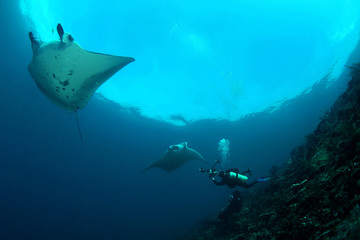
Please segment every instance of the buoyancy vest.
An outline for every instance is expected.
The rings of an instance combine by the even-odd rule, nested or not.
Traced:
[[[238,184],[242,184],[247,182],[246,181],[248,180],[248,177],[244,175],[239,174],[234,172],[229,172],[229,179],[230,179],[238,183]]]

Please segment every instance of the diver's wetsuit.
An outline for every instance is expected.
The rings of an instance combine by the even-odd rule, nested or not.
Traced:
[[[237,191],[232,192],[229,197],[229,203],[227,206],[217,217],[218,218],[222,220],[226,223],[230,223],[233,216],[241,210],[242,206],[242,201],[239,190],[235,190]]]
[[[214,177],[211,177],[211,180],[217,185],[226,185],[231,188],[234,188],[238,186],[245,188],[247,188],[246,189],[251,187],[257,183],[261,181],[257,180],[256,180],[251,183],[247,184],[248,177],[243,174],[250,173],[247,171],[240,173],[238,173],[234,171],[228,171],[226,172],[221,172],[219,173],[219,177],[221,177],[221,181],[216,181]]]

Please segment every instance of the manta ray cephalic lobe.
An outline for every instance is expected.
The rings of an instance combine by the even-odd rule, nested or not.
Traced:
[[[61,25],[58,24],[57,29],[60,39],[55,41],[43,42],[35,38],[32,32],[29,33],[33,51],[33,58],[28,68],[30,73],[40,90],[54,103],[58,106],[70,112],[75,112],[79,109],[82,109],[87,104],[91,97],[100,86],[113,75],[125,66],[135,60],[134,58],[109,55],[87,51],[80,46],[69,33],[65,33]]]
[[[169,146],[168,148],[161,158],[157,160],[152,163],[146,168],[143,171],[143,172],[155,167],[160,168],[168,172],[170,172],[180,167],[184,164],[189,161],[196,160],[206,163],[203,156],[198,152],[196,150],[192,149],[187,146],[187,142],[185,142],[178,144]]]

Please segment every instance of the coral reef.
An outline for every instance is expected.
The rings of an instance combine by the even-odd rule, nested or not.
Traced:
[[[220,239],[245,239],[249,240],[260,239],[275,239],[279,240],[300,239],[360,239],[360,159],[360,64],[356,64],[351,68],[352,78],[345,93],[341,95],[327,114],[322,119],[315,131],[307,137],[305,143],[292,151],[290,161],[280,168],[274,167],[270,171],[272,179],[268,184],[258,185],[249,191],[241,209],[238,213],[234,213],[231,223],[225,223],[214,218],[200,224],[189,232],[181,239]]]

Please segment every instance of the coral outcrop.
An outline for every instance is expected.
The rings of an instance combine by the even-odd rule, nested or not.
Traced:
[[[290,161],[281,167],[271,169],[271,181],[267,184],[257,185],[247,193],[248,197],[244,200],[242,209],[233,215],[231,223],[227,223],[214,219],[205,222],[186,235],[185,239],[209,240],[214,239],[244,239],[248,240],[267,239],[287,240],[292,239],[310,239],[314,240],[327,239],[360,239],[360,102],[360,64],[356,64],[351,69],[352,78],[345,93],[341,95],[328,113],[322,119],[315,131],[307,137],[305,143],[292,151]]]

